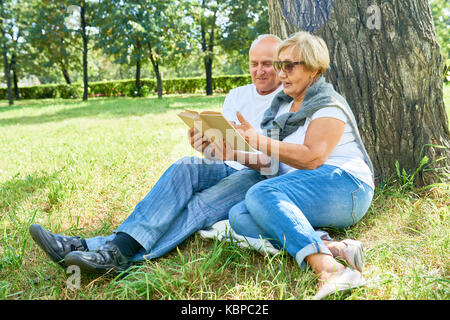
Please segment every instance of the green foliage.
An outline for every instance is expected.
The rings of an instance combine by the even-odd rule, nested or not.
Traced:
[[[450,12],[448,0],[430,0],[430,3],[434,22],[436,33],[437,39],[441,47],[441,52],[444,58],[450,58]]]
[[[27,23],[26,34],[24,38],[28,46],[27,54],[29,60],[28,69],[31,73],[48,76],[50,69],[53,74],[56,70],[61,75],[65,72],[67,77],[66,81],[73,81],[68,73],[70,73],[81,67],[81,55],[79,49],[81,45],[81,37],[66,26],[66,20],[69,16],[67,9],[71,3],[65,0],[57,1],[40,1],[36,0],[29,3],[29,10],[26,11],[25,15]]]
[[[137,91],[135,80],[102,81],[89,83],[89,94],[92,96],[105,96],[110,97],[125,96],[130,97],[143,96],[147,96],[156,91],[156,79],[141,79],[141,93]],[[74,84],[70,85],[60,84],[49,84],[45,85],[33,86],[19,88],[20,95],[24,99],[42,99],[53,98],[76,99],[81,97],[83,92],[81,84]],[[163,80],[163,90],[166,94],[175,93],[195,93],[201,91],[205,84],[205,79],[202,77],[195,77],[191,78],[187,78],[167,79]],[[229,76],[220,76],[213,78],[213,89],[217,92],[228,92],[233,88],[251,83],[251,79],[250,75],[233,75]],[[0,88],[0,99],[5,99],[6,95],[6,88]]]
[[[270,33],[269,26],[268,6],[266,1],[252,0],[229,0],[227,19],[224,25],[224,35],[221,40],[221,45],[223,49],[229,56],[233,57],[233,62],[238,65],[243,70],[248,69],[248,54],[251,43],[260,35]]]
[[[402,192],[403,193],[408,190],[410,191],[414,189],[416,185],[415,181],[418,175],[422,172],[430,171],[434,171],[438,172],[440,170],[431,166],[445,159],[445,157],[441,157],[431,161],[428,157],[423,155],[425,147],[439,148],[441,149],[446,147],[438,145],[430,144],[425,144],[421,149],[419,156],[421,160],[418,166],[413,173],[407,173],[405,169],[400,167],[398,160],[395,161],[396,174],[397,181]],[[433,187],[438,184],[433,184],[425,187],[425,189]],[[444,176],[440,178],[443,180]]]
[[[398,182],[402,191],[410,190],[414,188],[415,183],[414,183],[416,175],[421,171],[424,166],[428,163],[429,159],[426,155],[421,160],[419,167],[411,174],[408,174],[404,168],[400,169],[400,165],[397,159],[395,162],[395,165]]]
[[[36,99],[59,98],[69,99],[72,98],[77,98],[81,97],[80,90],[82,95],[82,90],[80,86],[72,84],[71,85],[63,84],[47,84],[45,85],[22,87],[19,88],[20,97],[23,99]],[[6,91],[5,88],[0,88],[0,98],[4,99],[6,95]]]

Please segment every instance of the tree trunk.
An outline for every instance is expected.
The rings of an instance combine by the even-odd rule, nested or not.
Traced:
[[[212,18],[211,25],[211,29],[209,33],[209,39],[207,39],[206,34],[206,25],[203,19],[201,23],[201,43],[202,49],[204,56],[204,61],[206,81],[206,95],[213,95],[213,86],[212,69],[213,59],[214,39],[216,18],[217,10],[215,10]],[[206,1],[203,1],[202,6],[204,9],[206,6]]]
[[[205,57],[204,61],[206,77],[206,95],[212,95],[213,93],[213,88],[212,69],[212,64],[213,62],[211,58],[207,57]]]
[[[66,84],[71,84],[71,81],[70,76],[67,70],[63,65],[61,68],[61,71],[66,82]]]
[[[7,54],[6,47],[6,45],[3,45],[3,54],[4,72],[7,85],[7,97],[9,104],[9,105],[13,105],[13,98],[11,84],[11,78],[10,71]]]
[[[157,82],[157,92],[158,98],[162,98],[162,80],[159,68],[159,66],[158,62],[154,59],[152,49],[151,43],[149,41],[148,43],[149,53],[151,62],[154,70]]]
[[[162,79],[161,74],[159,70],[159,65],[160,64],[156,63],[152,66],[154,67],[154,71],[156,75],[157,85],[157,92],[158,98],[162,98],[162,92],[163,88],[162,87]]]
[[[15,99],[18,100],[20,99],[19,92],[18,83],[17,70],[16,66],[17,62],[16,56],[17,55],[13,54],[11,60],[11,69],[13,76],[14,94]]]
[[[81,31],[83,43],[83,80],[84,88],[83,97],[83,101],[86,101],[88,98],[88,63],[87,59],[88,47],[88,38],[86,28],[85,10],[86,2],[82,0],[81,5],[80,15],[81,21]]]
[[[7,86],[7,97],[9,104],[9,105],[13,105],[13,100],[11,84],[11,79],[10,70],[7,52],[8,48],[6,42],[4,26],[3,25],[4,21],[3,16],[4,18],[4,4],[2,0],[0,0],[0,8],[1,28],[2,40],[1,38],[2,44],[2,50],[4,69],[4,73]]]
[[[71,84],[71,81],[70,76],[68,70],[69,60],[66,52],[65,47],[64,39],[62,38],[61,37],[60,42],[61,42],[60,49],[61,58],[59,62],[59,63],[61,67],[61,71],[66,82],[66,84]]]
[[[436,182],[441,178],[448,181],[450,162],[449,152],[450,136],[447,117],[443,101],[442,59],[436,37],[430,8],[427,0],[402,0],[384,1],[378,6],[369,0],[303,1],[268,0],[271,32],[283,38],[299,30],[305,30],[321,36],[327,44],[330,51],[331,65],[325,76],[328,81],[347,99],[356,117],[363,140],[374,165],[377,183],[396,174],[395,161],[410,174],[414,173],[420,165],[422,159],[425,155],[430,159],[425,170],[420,171],[415,182],[420,185]],[[442,156],[447,158],[438,161]]]
[[[135,81],[137,93],[137,97],[141,95],[141,86],[140,82],[141,74],[141,42],[138,38],[137,43],[137,45],[136,50],[137,48],[136,59],[136,68]]]

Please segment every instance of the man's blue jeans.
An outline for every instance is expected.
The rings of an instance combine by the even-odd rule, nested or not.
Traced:
[[[326,227],[346,228],[358,222],[368,210],[373,196],[373,189],[338,167],[327,165],[323,165],[315,170],[296,170],[290,173],[263,181],[256,184],[249,189],[244,200],[233,207],[229,214],[229,222],[235,232],[246,237],[257,238],[261,237],[268,240],[279,248],[285,248],[287,252],[293,256],[301,267],[305,268],[305,257],[315,253],[332,254],[324,244],[320,233],[313,228]]]
[[[132,213],[119,227],[115,232],[125,232],[134,238],[144,248],[131,260],[136,261],[159,257],[167,253],[173,249],[188,237],[199,230],[204,229],[221,220],[227,219],[229,210],[236,204],[244,200],[247,190],[256,183],[265,179],[259,172],[249,169],[236,170],[222,162],[215,162],[193,157],[186,157],[179,160],[169,167],[147,195],[137,205]],[[109,236],[86,239],[89,250],[96,250],[107,241],[113,239],[115,234]]]

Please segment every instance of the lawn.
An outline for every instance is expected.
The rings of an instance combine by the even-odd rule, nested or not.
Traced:
[[[254,251],[238,248],[232,243],[205,240],[194,234],[167,256],[135,265],[125,277],[82,275],[79,289],[72,290],[68,284],[70,273],[48,260],[28,234],[30,224],[39,223],[54,232],[87,237],[110,234],[132,211],[137,202],[143,198],[170,164],[184,155],[197,155],[187,143],[185,126],[175,114],[184,108],[220,110],[225,96],[175,95],[162,98],[95,98],[86,102],[62,100],[37,100],[19,101],[11,108],[4,101],[0,102],[0,245],[0,299],[295,299],[305,299],[315,294],[316,278],[312,270],[301,271],[292,257],[284,253],[266,257]],[[395,184],[377,188],[372,206],[361,222],[346,231],[328,230],[337,240],[349,237],[363,241],[366,247],[366,265],[364,273],[369,286],[354,291],[345,299],[449,299],[449,224],[448,207],[450,200],[448,186],[422,190],[405,190]],[[450,85],[445,90],[448,114],[450,107]]]

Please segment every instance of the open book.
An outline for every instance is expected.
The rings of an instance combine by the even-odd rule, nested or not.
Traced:
[[[195,127],[197,130],[202,132],[208,139],[212,141],[224,139],[230,144],[232,149],[249,152],[257,152],[245,140],[225,117],[220,112],[208,111],[198,112],[185,109],[185,110],[177,115],[190,127]]]

